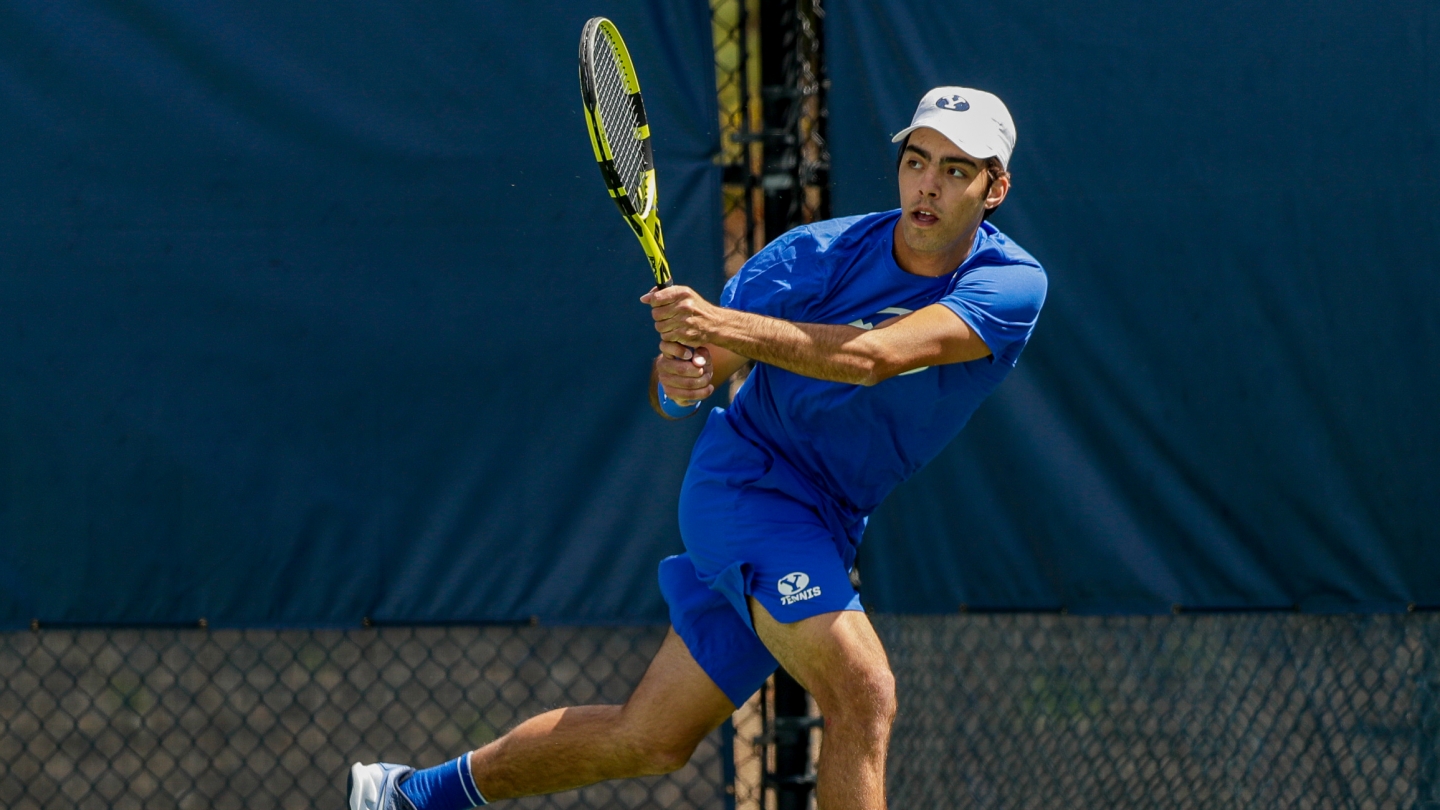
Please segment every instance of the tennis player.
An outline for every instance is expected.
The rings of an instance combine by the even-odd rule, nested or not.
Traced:
[[[350,810],[457,810],[499,800],[571,789],[603,780],[671,772],[685,764],[697,746],[782,665],[813,695],[826,721],[817,782],[818,806],[826,810],[878,810],[885,807],[885,756],[897,701],[889,661],[848,577],[867,518],[891,490],[940,452],[1014,366],[1036,323],[1048,282],[1038,262],[985,220],[1007,197],[1016,131],[1009,112],[995,95],[968,88],[941,86],[924,95],[909,126],[897,134],[900,209],[802,226],[782,235],[744,265],[714,304],[683,285],[646,294],[661,342],[651,386],[652,405],[670,419],[688,416],[748,359],[755,367],[729,408],[713,408],[693,451],[680,500],[680,528],[687,552],[660,563],[660,582],[673,627],[627,704],[557,709],[532,718],[483,748],[426,771],[385,763],[351,768]]]

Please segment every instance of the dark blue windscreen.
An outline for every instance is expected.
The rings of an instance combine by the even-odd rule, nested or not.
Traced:
[[[655,339],[647,309],[635,300],[650,286],[645,257],[604,192],[584,128],[577,81],[576,44],[585,19],[599,13],[616,20],[636,59],[656,140],[664,222],[677,278],[714,294],[720,282],[719,187],[710,19],[706,3],[333,3],[44,0],[0,6],[0,622],[187,622],[285,624],[474,620],[650,621],[664,619],[654,564],[680,547],[673,506],[696,423],[669,426],[648,412],[644,391]]]
[[[895,206],[893,133],[906,125],[920,96],[933,85],[958,84],[993,90],[1008,102],[1018,126],[1014,192],[994,221],[1047,265],[1051,290],[1036,333],[1017,370],[944,455],[893,496],[875,517],[861,559],[868,599],[887,611],[949,611],[961,605],[1149,612],[1172,606],[1341,610],[1440,604],[1440,224],[1440,6],[1399,0],[1197,4],[1021,2],[992,7],[841,0],[827,4],[835,213],[849,214]]]

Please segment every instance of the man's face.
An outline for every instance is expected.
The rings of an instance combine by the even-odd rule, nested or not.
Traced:
[[[898,174],[901,208],[900,233],[909,249],[922,253],[942,253],[968,249],[971,235],[982,220],[987,201],[997,205],[1008,189],[1007,177],[991,182],[983,161],[971,157],[934,129],[920,128],[911,133],[901,158]]]

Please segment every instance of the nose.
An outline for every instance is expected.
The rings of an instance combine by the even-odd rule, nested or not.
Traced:
[[[938,175],[934,167],[929,167],[923,173],[917,188],[923,197],[932,198],[937,197],[939,189]]]

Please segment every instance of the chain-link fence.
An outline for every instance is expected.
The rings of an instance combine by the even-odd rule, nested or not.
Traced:
[[[794,106],[793,121],[787,121],[786,132],[793,132],[797,155],[796,179],[801,190],[797,203],[799,211],[791,217],[804,224],[831,217],[829,176],[830,158],[827,136],[829,115],[826,100],[829,87],[824,58],[824,11],[821,0],[794,0],[794,60],[786,75],[786,86],[792,88],[798,100]]]
[[[761,164],[760,142],[756,133],[760,130],[761,100],[758,66],[759,40],[759,0],[712,0],[712,23],[719,115],[720,150],[715,159],[722,170],[722,203],[724,238],[724,270],[727,278],[734,275],[746,259],[758,249],[757,240],[763,237],[762,227],[763,198],[757,185]]]
[[[1322,617],[1285,614],[1082,617],[1024,614],[875,618],[898,678],[901,706],[891,750],[890,805],[899,808],[1389,808],[1440,810],[1440,616],[1433,614]],[[355,760],[435,764],[488,741],[524,719],[554,706],[625,700],[662,638],[661,628],[563,628],[506,626],[315,631],[51,630],[0,634],[0,806],[14,810],[49,808],[331,808],[341,806],[346,767]],[[757,703],[738,714],[733,761],[724,729],[705,741],[688,767],[670,776],[612,783],[509,805],[536,808],[773,808],[774,796],[759,794],[756,739],[765,739]]]
[[[1433,614],[1334,616],[1255,614],[1105,617],[1010,614],[939,617],[875,616],[897,676],[901,705],[890,760],[891,805],[895,807],[1052,808],[1388,808],[1422,810],[1440,809],[1440,617]]]
[[[711,0],[721,143],[716,159],[722,170],[722,207],[724,218],[724,264],[726,277],[733,275],[748,257],[780,233],[766,231],[766,206],[778,199],[788,208],[770,221],[797,224],[829,217],[829,154],[826,133],[828,119],[823,39],[824,11],[820,0]],[[762,37],[769,37],[770,58],[776,62],[772,84],[762,83]],[[781,187],[798,188],[799,194],[766,195]]]
[[[348,764],[381,760],[429,767],[480,746],[529,717],[556,706],[624,702],[663,638],[663,628],[491,627],[393,628],[324,631],[52,630],[0,634],[0,806],[12,810],[125,810],[251,810],[343,807]],[[703,743],[688,766],[669,776],[605,783],[565,794],[516,801],[509,806],[525,808],[719,808],[726,805],[731,777],[725,735],[718,731]]]

